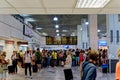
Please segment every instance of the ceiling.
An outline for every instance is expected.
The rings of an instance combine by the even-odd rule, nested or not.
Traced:
[[[25,14],[27,15],[23,14],[25,15],[19,15],[21,16],[25,19],[28,19],[30,18],[36,21],[30,21],[29,24],[30,22],[33,26],[33,29],[37,30],[42,36],[56,36],[57,34],[58,33],[61,35],[59,36],[76,36],[77,34],[77,25],[81,25],[81,19],[86,19],[88,22],[88,15],[83,15],[79,14],[78,16],[78,14],[74,15],[76,14],[72,15],[57,15],[59,14],[55,15],[29,15]],[[100,32],[98,32],[98,36],[101,37],[106,35],[103,34],[106,34],[106,15],[102,14],[100,15],[98,15],[98,30],[100,30]],[[58,21],[54,21],[53,18],[56,17],[58,18]],[[59,28],[55,28],[55,25],[59,25]],[[59,30],[59,32],[55,32],[57,31],[55,30]],[[41,28],[42,29],[37,29],[37,28]]]
[[[120,5],[119,0],[111,0],[104,8],[92,9],[94,8],[87,9],[89,8],[81,9],[75,8],[77,1],[78,0],[0,0],[0,14],[103,14],[120,13]]]
[[[87,19],[87,15],[30,15],[32,16],[28,16],[36,20],[35,22],[29,22],[34,26],[34,30],[35,28],[39,28],[39,27],[43,29],[39,30],[41,29],[38,30],[41,34],[46,33],[50,36],[56,36],[57,33],[59,33],[55,31],[58,30],[59,30],[60,35],[63,36],[61,35],[65,36],[76,35],[77,31],[77,25],[80,25],[81,23],[81,19]],[[56,17],[58,18],[58,21],[54,21],[53,18]],[[54,25],[59,25],[59,28],[58,29],[54,27],[56,26]]]
[[[72,33],[76,34],[77,24],[78,26],[81,22],[82,17],[83,18],[87,18],[86,14],[103,14],[120,13],[120,5],[119,0],[112,0],[103,8],[96,8],[98,9],[90,8],[83,8],[85,9],[79,8],[75,8],[77,1],[78,0],[0,0],[0,14],[29,14],[31,15],[23,18],[25,18],[30,17],[36,20],[35,22],[29,22],[34,26],[34,30],[36,27],[40,27],[43,29],[38,31],[41,33],[45,33],[44,32],[48,34],[49,35],[54,36],[56,35],[55,30],[55,24],[59,24],[60,28],[59,28],[61,36],[63,34],[67,35],[71,35]],[[106,33],[105,15],[98,15],[98,29],[102,30],[97,34],[100,36]],[[57,16],[59,20],[58,22],[54,22],[53,19],[54,16]],[[68,30],[68,32],[62,32],[62,30]]]

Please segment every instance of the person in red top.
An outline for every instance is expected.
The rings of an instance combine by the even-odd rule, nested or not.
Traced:
[[[83,54],[86,52],[83,50],[81,50],[79,55],[79,59],[80,65],[84,60]]]
[[[116,70],[115,77],[116,75],[116,80],[120,80],[120,48],[118,51],[118,56],[119,60],[116,65]]]
[[[81,72],[82,69],[82,64],[84,60],[84,56],[82,55],[86,52],[83,50],[81,50],[79,56],[80,67],[80,71],[81,73],[82,71]],[[80,73],[81,76],[83,75]]]

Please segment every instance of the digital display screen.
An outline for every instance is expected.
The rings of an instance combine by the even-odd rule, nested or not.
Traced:
[[[107,46],[107,41],[105,40],[99,40],[98,43],[99,46]]]
[[[59,37],[59,39],[56,37],[54,37],[46,36],[46,45],[77,45],[77,36],[73,36],[67,37],[65,36]]]

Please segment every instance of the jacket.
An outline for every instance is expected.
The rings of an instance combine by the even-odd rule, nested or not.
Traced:
[[[81,80],[95,80],[97,75],[96,67],[93,63],[89,62],[84,62],[82,65],[83,75]]]

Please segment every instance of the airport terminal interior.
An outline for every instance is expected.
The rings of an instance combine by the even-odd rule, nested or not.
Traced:
[[[0,0],[0,80],[120,80],[119,72],[118,65],[120,57],[120,17],[120,5],[119,0]],[[87,62],[94,65],[96,73],[94,76],[91,71],[91,77],[97,76],[94,78],[96,79],[82,78],[88,75],[90,75],[89,71],[85,72],[86,65],[83,65]],[[93,53],[92,57],[89,56]],[[91,58],[93,59],[91,62]]]

